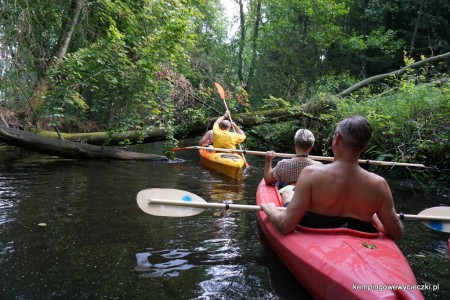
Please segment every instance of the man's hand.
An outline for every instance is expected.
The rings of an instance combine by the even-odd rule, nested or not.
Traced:
[[[277,209],[274,203],[265,203],[267,204],[262,204],[260,205],[262,209],[266,214],[270,218],[274,211],[277,211]]]
[[[275,156],[275,152],[273,151],[267,151],[265,155],[265,159],[267,162],[271,162],[274,158]]]

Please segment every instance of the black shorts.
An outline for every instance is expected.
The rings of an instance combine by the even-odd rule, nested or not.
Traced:
[[[333,216],[327,216],[311,212],[307,212],[303,217],[300,223],[301,226],[309,227],[314,228],[342,228],[342,227],[365,232],[372,233],[377,233],[379,232],[375,226],[370,222],[363,221],[353,218],[349,217]]]

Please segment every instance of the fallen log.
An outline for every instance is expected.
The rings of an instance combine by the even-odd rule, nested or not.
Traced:
[[[65,158],[88,159],[102,159],[123,160],[146,161],[168,161],[168,157],[159,155],[133,152],[113,147],[98,146],[59,139],[50,138],[34,133],[22,130],[10,128],[5,126],[0,126],[0,142],[19,147],[29,150],[49,155],[59,156]]]
[[[139,133],[131,131],[110,135],[106,132],[72,133],[59,133],[62,139],[95,145],[101,145],[107,143],[109,145],[117,145],[122,141],[126,140],[131,144],[156,142],[165,140],[168,133],[166,129],[162,128],[152,128]],[[272,124],[300,118],[304,118],[324,123],[328,122],[306,112],[302,106],[295,106],[293,107],[253,112],[251,113],[242,113],[233,115],[233,119],[243,130],[247,130],[252,127],[268,123]],[[205,134],[205,128],[211,128],[216,118],[197,122],[188,126],[179,126],[175,127],[174,134],[175,138],[179,140],[190,137],[194,137]],[[58,132],[40,130],[36,133],[51,138],[59,139]]]
[[[412,64],[404,67],[399,70],[394,71],[387,73],[376,75],[361,81],[336,95],[338,97],[343,97],[347,96],[355,91],[375,82],[383,80],[392,76],[398,77],[405,73],[409,69],[413,68],[415,69],[420,68],[428,64],[442,61],[450,59],[450,52],[448,52],[443,54],[419,61]]]

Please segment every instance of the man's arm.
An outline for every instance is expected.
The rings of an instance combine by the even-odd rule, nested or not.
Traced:
[[[234,128],[235,132],[239,134],[244,136],[245,138],[245,134],[244,131],[239,128],[239,127],[236,123],[232,122],[231,125]]]
[[[219,117],[218,117],[214,123],[215,124],[219,125],[226,117],[226,113],[225,115],[223,115]]]
[[[375,222],[379,221],[382,228],[379,228],[385,235],[394,240],[401,240],[403,236],[403,227],[401,222],[395,211],[392,194],[390,189],[386,181],[381,177],[379,184],[379,199],[382,199],[382,201],[378,212],[374,217]]]
[[[311,180],[312,176],[309,168],[305,168],[301,173],[297,182],[294,194],[286,210],[282,211],[277,210],[273,204],[262,204],[261,207],[268,216],[272,224],[281,232],[285,234],[293,231],[299,223],[309,208],[311,196]]]

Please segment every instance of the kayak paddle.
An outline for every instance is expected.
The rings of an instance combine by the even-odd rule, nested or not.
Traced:
[[[216,148],[197,146],[187,146],[189,147],[174,148],[171,150],[176,151],[195,149],[206,149],[215,151],[235,153],[240,153],[253,155],[266,156],[267,152],[260,151],[242,150],[237,150],[220,148]],[[405,166],[426,168],[424,164],[406,163],[396,162],[382,161],[368,160],[360,159],[357,161],[361,164],[385,165],[388,166]],[[324,161],[328,161],[332,162],[334,158],[330,157],[318,156],[308,155],[308,157],[314,160]],[[295,154],[281,153],[274,153],[275,156],[288,158],[297,156]]]
[[[225,93],[222,87],[219,83],[215,82],[214,83],[219,94],[221,99],[223,100],[224,106],[227,112],[228,110],[229,114],[229,118],[231,123],[233,122],[231,117],[231,113],[229,112],[227,104],[225,98]],[[248,169],[250,166],[247,162],[245,158],[244,154],[242,155],[246,169]],[[240,151],[244,151],[242,149],[242,145],[238,144]],[[233,126],[232,128],[235,133],[235,130]],[[245,170],[244,171],[245,173]]]
[[[231,204],[221,203],[209,203],[197,195],[183,190],[175,189],[152,188],[150,189],[141,190],[137,195],[137,202],[139,207],[148,214],[157,216],[180,217],[192,216],[199,214],[208,208],[223,209],[227,210],[229,209],[241,211],[258,211],[262,210],[260,206],[252,205]],[[280,209],[285,209],[284,207],[280,207]]]
[[[242,211],[261,211],[262,207],[255,205],[229,204],[225,203],[209,203],[197,195],[189,192],[177,189],[157,188],[141,190],[137,195],[137,203],[141,210],[150,215],[172,217],[180,217],[193,216],[199,214],[205,210],[211,208],[218,209]],[[426,226],[437,231],[450,233],[450,207],[444,206],[439,206],[426,209],[421,212],[417,215],[404,214],[402,213],[398,214],[401,220],[417,220]],[[284,207],[279,207],[280,210],[284,210]]]

